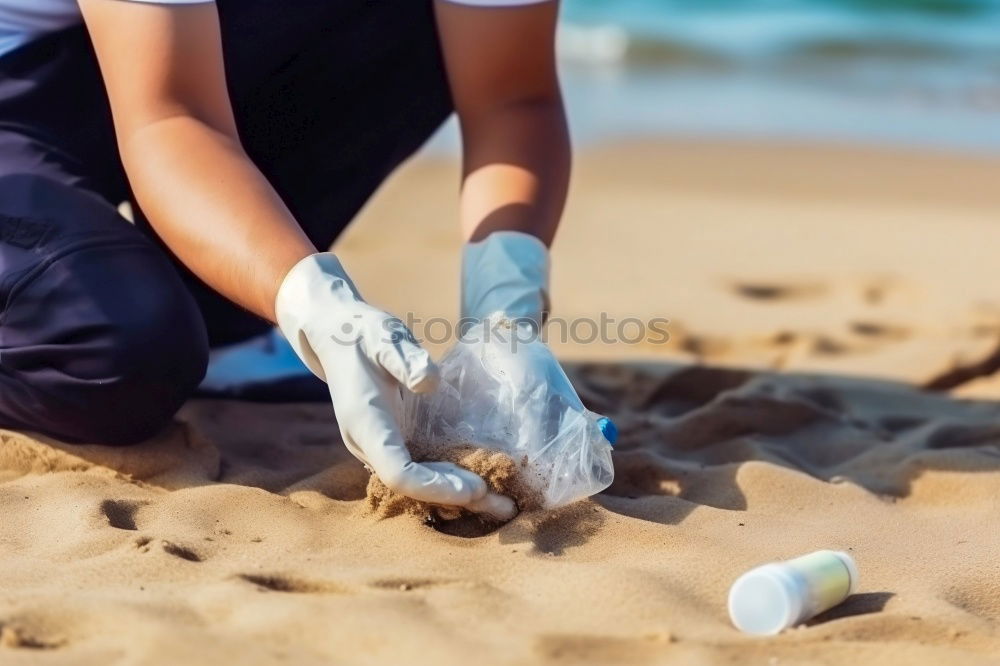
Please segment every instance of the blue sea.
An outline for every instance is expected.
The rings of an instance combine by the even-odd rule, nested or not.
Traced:
[[[573,132],[578,143],[656,136],[802,140],[915,147],[1000,155],[1000,0],[563,0],[558,48]]]

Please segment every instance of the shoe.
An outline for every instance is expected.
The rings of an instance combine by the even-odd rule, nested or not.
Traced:
[[[311,402],[329,402],[330,398],[326,384],[312,373],[301,361],[283,335],[276,329],[242,342],[211,350],[206,375],[196,392],[196,398],[227,399],[272,403]]]

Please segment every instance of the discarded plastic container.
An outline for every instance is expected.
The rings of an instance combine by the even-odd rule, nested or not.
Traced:
[[[728,604],[730,618],[737,628],[747,633],[758,635],[773,635],[807,620],[839,604],[856,591],[859,577],[856,563],[849,554],[839,551],[821,550],[795,559],[760,566],[740,576],[730,588]]]
[[[569,380],[550,351],[526,322],[515,322],[496,315],[471,327],[440,362],[442,382],[435,393],[406,396],[402,427],[407,441],[426,445],[471,444],[506,453],[523,468],[525,479],[541,496],[541,509],[555,509],[602,491],[613,482],[612,445],[618,433],[610,420],[586,409]]]

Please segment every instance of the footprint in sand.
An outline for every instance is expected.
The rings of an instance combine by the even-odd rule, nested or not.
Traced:
[[[903,340],[907,338],[911,335],[911,331],[905,327],[882,322],[868,321],[854,321],[849,324],[851,332],[859,336],[867,338],[888,341],[894,341]]]
[[[863,317],[823,330],[792,330],[784,328],[762,337],[757,335],[746,338],[721,336],[679,329],[673,337],[679,348],[700,359],[716,359],[728,356],[748,356],[770,359],[773,368],[783,368],[789,362],[800,362],[802,358],[823,357],[827,358],[872,352],[884,346],[906,340],[914,334],[907,326]],[[739,299],[763,306],[786,306],[804,301],[812,302],[821,299],[862,301],[861,309],[867,311],[866,306],[878,306],[890,297],[895,298],[904,287],[894,280],[878,277],[868,277],[863,279],[847,278],[829,283],[809,278],[786,277],[781,279],[727,279],[723,286]]]
[[[191,562],[199,563],[204,561],[203,557],[195,551],[167,540],[161,540],[156,544],[154,538],[147,536],[140,536],[134,542],[134,547],[141,553],[148,553],[157,546],[166,554]]]
[[[144,501],[120,500],[109,500],[102,501],[100,507],[100,511],[106,518],[110,526],[117,529],[134,531],[138,529],[136,523],[136,515],[140,509],[149,503]]]
[[[0,648],[35,650],[49,650],[59,648],[66,642],[61,640],[41,638],[25,628],[11,624],[0,623]]]
[[[297,578],[281,574],[238,574],[237,578],[254,585],[261,590],[286,593],[311,594],[345,594],[350,593],[350,589],[338,583],[330,581],[320,581]]]
[[[729,285],[730,289],[737,295],[746,299],[758,301],[768,301],[795,300],[820,297],[826,293],[827,289],[824,284],[816,282],[774,282],[732,281]]]
[[[728,288],[739,297],[760,302],[813,299],[828,295],[833,287],[824,283],[807,279],[793,280],[741,280],[728,280]],[[914,289],[909,285],[891,277],[877,276],[857,280],[851,279],[848,284],[859,300],[868,305],[876,306],[882,304],[888,299],[907,294],[913,295]]]
[[[168,554],[190,562],[200,563],[204,560],[199,554],[192,550],[169,541],[163,540],[159,543],[164,552]]]

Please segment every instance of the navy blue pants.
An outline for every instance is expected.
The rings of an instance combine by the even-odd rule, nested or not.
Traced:
[[[48,35],[0,59],[0,427],[33,430],[68,441],[126,444],[142,440],[162,428],[203,379],[209,347],[243,340],[267,330],[268,323],[226,301],[188,272],[153,235],[138,206],[135,226],[117,214],[118,204],[133,199],[118,156],[105,91],[86,31],[81,27]],[[243,145],[280,194],[318,249],[327,249],[384,178],[441,124],[452,110],[430,4],[427,0],[296,0],[293,7],[278,0],[218,0],[228,81]]]

